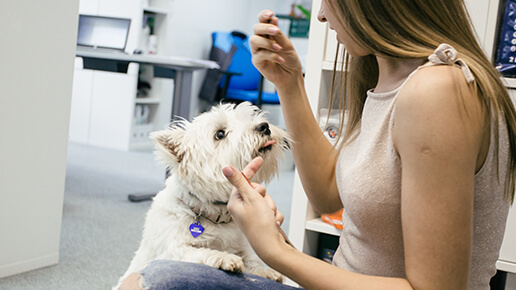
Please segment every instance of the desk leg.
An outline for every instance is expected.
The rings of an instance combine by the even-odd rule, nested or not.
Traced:
[[[192,90],[193,70],[181,70],[176,73],[174,88],[174,92],[172,110],[172,121],[175,116],[180,116],[190,121],[192,120],[192,116],[190,116],[192,95]]]
[[[173,120],[175,116],[180,116],[190,121],[191,121],[190,111],[191,111],[192,88],[193,70],[177,70],[174,78],[175,82],[174,85],[173,100],[172,105],[171,120]],[[156,194],[129,194],[128,199],[133,202],[137,202],[151,200]]]

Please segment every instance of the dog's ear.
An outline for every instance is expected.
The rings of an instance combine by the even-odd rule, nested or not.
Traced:
[[[183,153],[180,149],[180,145],[184,136],[185,132],[183,128],[175,126],[168,129],[160,131],[152,132],[149,136],[153,143],[154,143],[157,150],[156,153],[167,162],[167,163],[171,161],[176,162],[181,162]]]

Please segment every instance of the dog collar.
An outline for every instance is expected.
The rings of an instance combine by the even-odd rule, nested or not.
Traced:
[[[211,203],[214,203],[212,204],[219,205],[227,205],[227,202],[219,201],[215,201]],[[194,194],[190,192],[188,192],[191,196],[198,200],[200,199]]]
[[[196,214],[196,218],[198,221],[199,217],[203,217],[209,220],[214,223],[218,224],[223,223],[228,223],[232,221],[232,218],[230,214],[227,210],[227,209],[220,213],[217,213],[209,214],[205,211],[200,209],[200,207],[190,207],[191,211]],[[227,205],[227,202],[217,201],[216,201],[211,204],[218,205]],[[197,199],[198,199],[195,195],[190,192],[189,193],[189,194]],[[186,203],[181,199],[181,200],[186,206]]]
[[[201,225],[200,218],[201,216],[209,220],[214,223],[220,224],[221,223],[227,223],[231,221],[231,215],[227,211],[226,209],[226,213],[209,215],[201,211],[200,208],[196,207],[190,209],[196,214],[195,219],[195,221],[189,226],[189,230],[193,237],[196,238],[202,234],[204,232],[205,228]]]
[[[227,210],[225,212],[221,213],[209,214],[204,211],[202,211],[199,207],[195,207],[190,209],[196,214],[197,218],[201,216],[209,220],[214,223],[219,224],[224,223],[228,223],[232,221],[232,218],[230,214]]]

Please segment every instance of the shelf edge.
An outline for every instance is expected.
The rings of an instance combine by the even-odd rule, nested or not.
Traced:
[[[167,15],[168,13],[169,12],[164,9],[153,7],[146,7],[142,9],[144,10],[143,11],[147,13],[151,13],[158,14]]]
[[[158,104],[162,101],[156,98],[136,98],[135,104]]]
[[[306,221],[305,225],[305,229],[308,230],[316,232],[323,233],[336,236],[340,236],[340,235],[342,231],[337,229],[331,225],[324,222],[319,218],[317,218]]]
[[[499,270],[506,271],[504,272],[516,273],[516,263],[515,263],[511,261],[498,260],[496,263],[496,268]]]

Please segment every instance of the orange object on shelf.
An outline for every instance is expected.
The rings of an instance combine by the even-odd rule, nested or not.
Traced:
[[[327,214],[321,214],[321,217],[322,221],[332,225],[337,229],[341,230],[343,229],[342,220],[343,209],[341,209],[338,211],[333,213]]]

